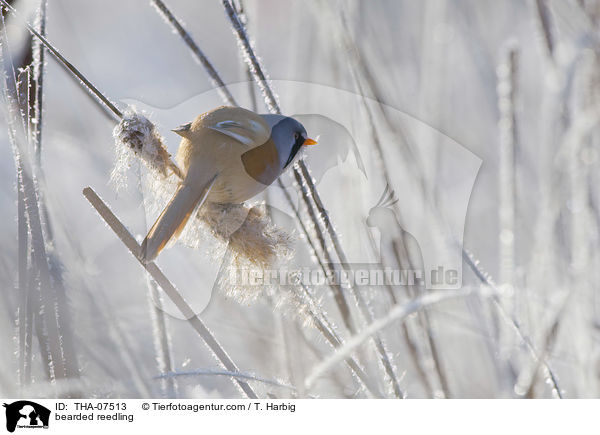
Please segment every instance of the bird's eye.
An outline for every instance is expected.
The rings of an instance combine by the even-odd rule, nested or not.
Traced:
[[[295,133],[294,135],[294,139],[297,140],[298,140],[300,135],[298,134],[300,133]]]

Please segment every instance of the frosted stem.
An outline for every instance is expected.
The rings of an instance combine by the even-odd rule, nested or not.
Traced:
[[[530,338],[524,333],[518,321],[508,313],[506,311],[500,301],[498,296],[500,293],[491,277],[479,267],[478,262],[472,255],[463,248],[462,251],[464,260],[475,275],[482,283],[494,292],[491,299],[501,316],[505,321],[514,331],[520,339],[526,346],[533,360],[543,365],[547,372],[546,378],[552,386],[558,398],[562,398],[562,392],[559,386],[557,378],[545,358],[539,355],[532,343]]]
[[[305,385],[307,389],[313,386],[316,380],[326,372],[332,369],[341,361],[351,354],[368,339],[391,324],[396,321],[403,320],[408,316],[421,310],[425,307],[448,299],[466,296],[471,293],[470,289],[462,289],[460,290],[448,290],[433,292],[419,298],[404,305],[396,305],[385,316],[374,321],[358,333],[353,336],[343,345],[327,358],[315,367],[305,381]]]

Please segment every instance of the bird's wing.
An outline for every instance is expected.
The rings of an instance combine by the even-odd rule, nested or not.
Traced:
[[[257,181],[267,186],[277,179],[281,172],[278,151],[272,139],[261,145],[244,152],[241,156],[242,163],[247,174]]]
[[[172,198],[155,223],[142,243],[141,252],[142,259],[146,262],[153,261],[170,240],[179,236],[193,212],[204,203],[215,181],[217,174],[212,175],[201,180],[196,179],[192,180],[188,177],[180,184]]]
[[[248,147],[254,147],[264,144],[270,137],[270,128],[259,116],[249,112],[255,116],[231,117],[236,119],[220,120],[205,126],[208,128],[223,134],[235,140]]]

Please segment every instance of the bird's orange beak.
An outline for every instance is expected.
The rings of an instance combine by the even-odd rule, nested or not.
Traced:
[[[318,143],[317,141],[310,138],[307,138],[303,143],[303,145],[316,145]]]

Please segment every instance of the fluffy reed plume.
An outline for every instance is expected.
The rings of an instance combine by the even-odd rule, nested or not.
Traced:
[[[283,259],[288,258],[291,252],[291,245],[292,239],[289,234],[271,223],[264,206],[259,205],[251,207],[240,204],[226,204],[210,203],[198,213],[199,219],[206,224],[213,236],[228,243],[234,254],[233,262],[240,267],[245,263],[265,269],[274,266],[278,258]]]
[[[124,181],[125,171],[131,166],[131,162],[138,158],[146,165],[151,172],[155,172],[163,177],[167,177],[170,168],[176,175],[181,176],[179,169],[171,161],[171,157],[166,148],[162,137],[152,122],[141,113],[130,107],[113,131],[116,147],[116,165],[110,177],[118,184]]]

